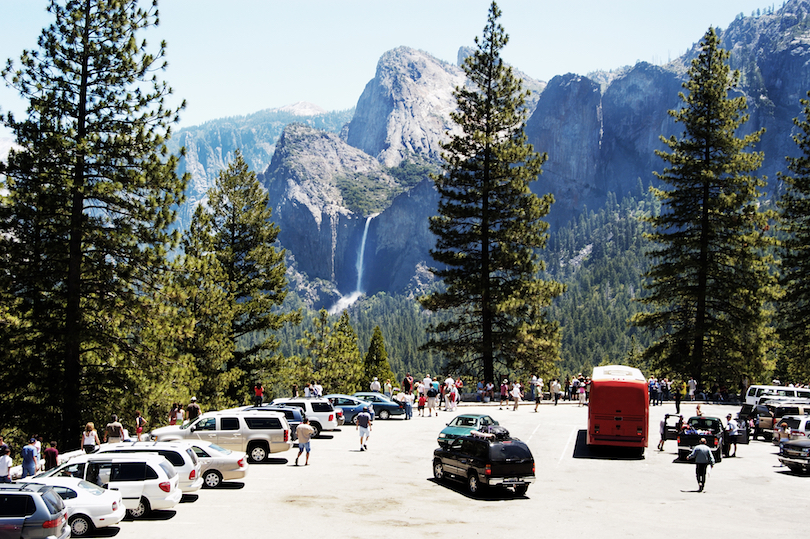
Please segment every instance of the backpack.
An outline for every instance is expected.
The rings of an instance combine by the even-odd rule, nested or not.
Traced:
[[[431,398],[435,398],[437,396],[437,392],[435,388],[433,387],[431,387],[427,392],[427,396]]]

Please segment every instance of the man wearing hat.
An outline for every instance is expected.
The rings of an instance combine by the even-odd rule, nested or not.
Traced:
[[[370,385],[370,390],[373,392],[380,392],[381,388],[381,385],[379,381],[378,382],[378,377],[374,376],[372,381]]]
[[[187,417],[189,422],[191,422],[198,417],[201,413],[201,409],[199,405],[196,401],[196,397],[191,397],[190,403],[187,407]]]
[[[723,448],[724,456],[728,457],[736,456],[737,444],[736,440],[739,433],[739,426],[737,422],[733,417],[732,414],[727,414],[727,424],[723,444]],[[734,452],[730,454],[732,444],[734,447]]]

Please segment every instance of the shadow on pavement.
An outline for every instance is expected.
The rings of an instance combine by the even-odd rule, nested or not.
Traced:
[[[630,447],[601,446],[589,446],[587,443],[587,432],[584,428],[578,431],[573,453],[573,458],[586,459],[627,460],[644,460],[644,453],[643,449]]]
[[[484,487],[480,493],[475,495],[471,494],[466,488],[465,483],[448,479],[439,481],[432,477],[427,479],[428,481],[446,488],[471,499],[486,501],[500,501],[516,499],[528,499],[528,495],[517,495],[514,491],[504,488],[492,488]]]

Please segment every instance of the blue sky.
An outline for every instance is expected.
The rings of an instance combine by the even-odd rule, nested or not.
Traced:
[[[439,58],[454,63],[459,46],[471,45],[486,23],[489,0],[282,0],[160,0],[161,25],[146,37],[155,44],[167,40],[169,68],[162,76],[188,104],[181,116],[181,127],[200,124],[210,119],[250,113],[306,100],[330,111],[354,107],[366,83],[373,77],[378,59],[386,51],[402,45],[424,50]],[[615,69],[642,60],[660,65],[682,54],[712,26],[726,28],[736,15],[783,4],[754,0],[616,0],[608,2],[604,0],[500,0],[501,22],[511,39],[503,53],[505,60],[534,78],[549,81],[554,75]],[[18,60],[21,50],[34,48],[41,29],[50,22],[45,0],[0,0],[0,61]],[[2,86],[0,90],[0,112],[24,113],[25,105],[12,90]]]

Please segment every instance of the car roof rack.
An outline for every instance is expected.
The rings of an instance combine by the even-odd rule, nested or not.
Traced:
[[[470,432],[470,436],[477,437],[490,440],[495,439],[495,435],[490,433],[487,433],[476,430],[471,430]]]

